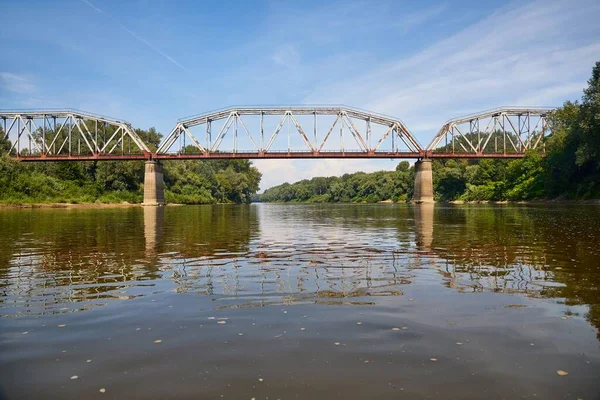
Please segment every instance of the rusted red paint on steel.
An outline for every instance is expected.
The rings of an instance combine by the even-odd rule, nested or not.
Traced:
[[[15,159],[26,162],[53,161],[110,161],[143,160],[197,160],[202,159],[206,160],[215,159],[312,159],[339,158],[356,159],[361,158],[382,159],[386,158],[401,159],[435,158],[444,159],[480,159],[485,158],[512,159],[524,157],[524,153],[482,153],[478,154],[466,153],[437,153],[424,151],[422,152],[372,152],[368,153],[360,152],[321,152],[317,153],[307,152],[278,152],[226,153],[222,152],[216,153],[184,154],[150,154],[94,155],[43,155],[14,157]]]
[[[484,153],[480,154],[458,153],[430,153],[424,158],[430,158],[453,159],[480,159],[485,158],[504,159],[508,159],[523,158],[525,155],[525,153],[508,153],[504,154],[500,153]]]
[[[51,161],[116,161],[139,160],[146,160],[150,159],[150,155],[138,154],[131,154],[127,155],[50,155],[26,156],[12,157],[20,161],[28,162]]]
[[[230,153],[218,152],[220,153],[200,154],[164,154],[155,156],[155,159],[166,160],[197,159],[287,159],[285,158],[294,159],[329,158],[418,158],[422,157],[422,153],[410,152],[403,152],[399,153],[383,152],[370,153],[358,152],[322,152],[318,153],[306,152],[272,152],[260,153],[256,152],[250,153]]]

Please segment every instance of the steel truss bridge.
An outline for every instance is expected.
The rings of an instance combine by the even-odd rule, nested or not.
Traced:
[[[0,111],[1,144],[15,158],[24,161],[144,160],[265,158],[520,158],[529,150],[544,150],[544,139],[549,133],[548,117],[552,110],[547,108],[500,108],[451,120],[444,124],[427,147],[422,146],[402,121],[396,118],[344,106],[296,106],[292,107],[231,107],[179,120],[158,146],[151,148],[129,123],[94,114],[72,110]]]

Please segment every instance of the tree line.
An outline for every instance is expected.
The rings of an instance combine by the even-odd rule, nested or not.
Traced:
[[[137,161],[43,162],[20,162],[11,158],[9,154],[11,146],[0,127],[0,203],[11,204],[54,203],[118,203],[122,202],[139,203],[143,202],[144,162]],[[165,200],[170,203],[196,204],[213,203],[240,203],[249,202],[252,195],[258,191],[261,175],[257,168],[248,160],[194,160],[164,162]],[[159,144],[163,136],[153,128],[146,130],[136,129],[136,133],[154,151]]]
[[[340,177],[318,177],[307,180],[303,180],[292,184],[286,183],[268,189],[256,198],[257,201],[268,202],[306,202],[315,203],[338,202],[362,202],[373,203],[388,200],[399,202],[408,200],[412,194],[412,190],[414,178],[414,167],[410,166],[409,161],[403,161],[398,164],[395,171],[380,171],[372,173],[359,172],[351,174],[346,174]]]
[[[567,102],[549,116],[551,134],[545,140],[546,155],[536,151],[529,151],[524,158],[513,160],[488,159],[476,160],[432,160],[435,198],[442,201],[462,200],[467,201],[512,201],[561,198],[568,199],[600,199],[600,62],[596,62],[581,101]],[[394,171],[347,174],[341,177],[321,177],[273,187],[256,197],[257,201],[274,202],[377,202],[386,200],[399,201],[411,200],[415,168],[403,160]]]
[[[433,160],[434,191],[437,200],[448,201],[456,200],[477,201],[527,200],[560,198],[573,199],[600,199],[600,62],[596,62],[581,101],[567,102],[549,116],[551,134],[545,140],[545,154],[531,150],[524,158],[515,160]],[[395,171],[359,172],[338,177],[319,177],[291,184],[287,183],[273,187],[257,196],[261,175],[249,160],[197,160],[164,162],[165,195],[167,202],[191,204],[198,203],[240,203],[252,201],[279,202],[354,202],[407,201],[412,198],[414,167],[405,161],[399,163]],[[142,202],[143,196],[144,163],[138,161],[31,163],[18,162],[9,157],[10,144],[0,128],[0,190],[0,203],[87,202]],[[154,128],[135,131],[152,149],[156,149],[162,137]],[[192,147],[184,149],[186,153],[193,152]]]

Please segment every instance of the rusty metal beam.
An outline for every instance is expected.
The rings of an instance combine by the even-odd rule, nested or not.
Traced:
[[[548,116],[553,109],[505,107],[450,120],[443,126],[427,148],[423,148],[401,120],[392,117],[344,106],[296,106],[292,107],[231,107],[180,120],[162,142],[156,152],[152,152],[129,124],[123,121],[75,110],[0,111],[0,119],[6,135],[12,142],[11,154],[15,159],[26,162],[39,161],[183,160],[209,159],[253,159],[366,158],[413,159],[417,158],[464,159],[493,158],[521,158],[528,149],[543,148],[542,140],[548,132]],[[288,132],[287,150],[275,150],[272,144],[286,123]],[[260,119],[260,130],[254,133],[241,116],[255,116]],[[314,143],[305,131],[298,116],[312,119]],[[276,128],[269,138],[263,137],[267,117],[275,117]],[[233,150],[219,149],[228,133],[233,136]],[[344,135],[350,135],[358,149],[346,149]],[[238,139],[238,122],[249,141],[240,145]],[[223,125],[217,135],[212,136],[212,123],[221,121]],[[194,136],[193,127],[205,125],[201,135]],[[338,124],[340,129],[340,138],[330,135]],[[295,148],[290,144],[293,127],[296,132]],[[493,136],[496,143],[495,149],[486,149]],[[325,124],[316,122],[320,116],[329,118]],[[99,135],[98,124],[104,126],[103,135]],[[184,145],[187,137],[192,147]],[[438,148],[444,137],[446,145]],[[171,150],[179,143],[179,151]],[[324,149],[326,143],[334,149]],[[318,135],[319,126],[325,130]],[[126,141],[130,147],[126,150]]]

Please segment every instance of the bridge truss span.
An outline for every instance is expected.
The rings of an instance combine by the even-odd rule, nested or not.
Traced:
[[[544,149],[544,137],[549,133],[548,124],[548,117],[553,109],[547,108],[530,108],[504,107],[450,120],[442,126],[426,150],[427,155],[432,158],[516,158],[521,157],[529,150]]]
[[[23,161],[101,160],[122,159],[147,159],[151,153],[150,149],[127,122],[121,121],[98,115],[75,110],[5,111],[0,111],[0,117],[3,145],[12,156]]]
[[[345,106],[310,106],[258,107],[234,106],[179,120],[155,151],[151,150],[129,123],[115,119],[75,110],[0,111],[0,150],[22,161],[145,160],[152,161],[185,159],[338,158],[391,158],[395,159],[460,158],[469,159],[492,158],[521,158],[529,150],[544,150],[544,138],[550,133],[549,117],[553,109],[504,107],[451,120],[444,124],[427,147],[422,147],[412,133],[402,121],[396,118]]]
[[[163,141],[157,150],[156,159],[204,158],[339,158],[394,157],[412,158],[424,156],[421,146],[402,121],[394,118],[343,106],[328,107],[296,106],[294,107],[234,107],[180,120]]]

